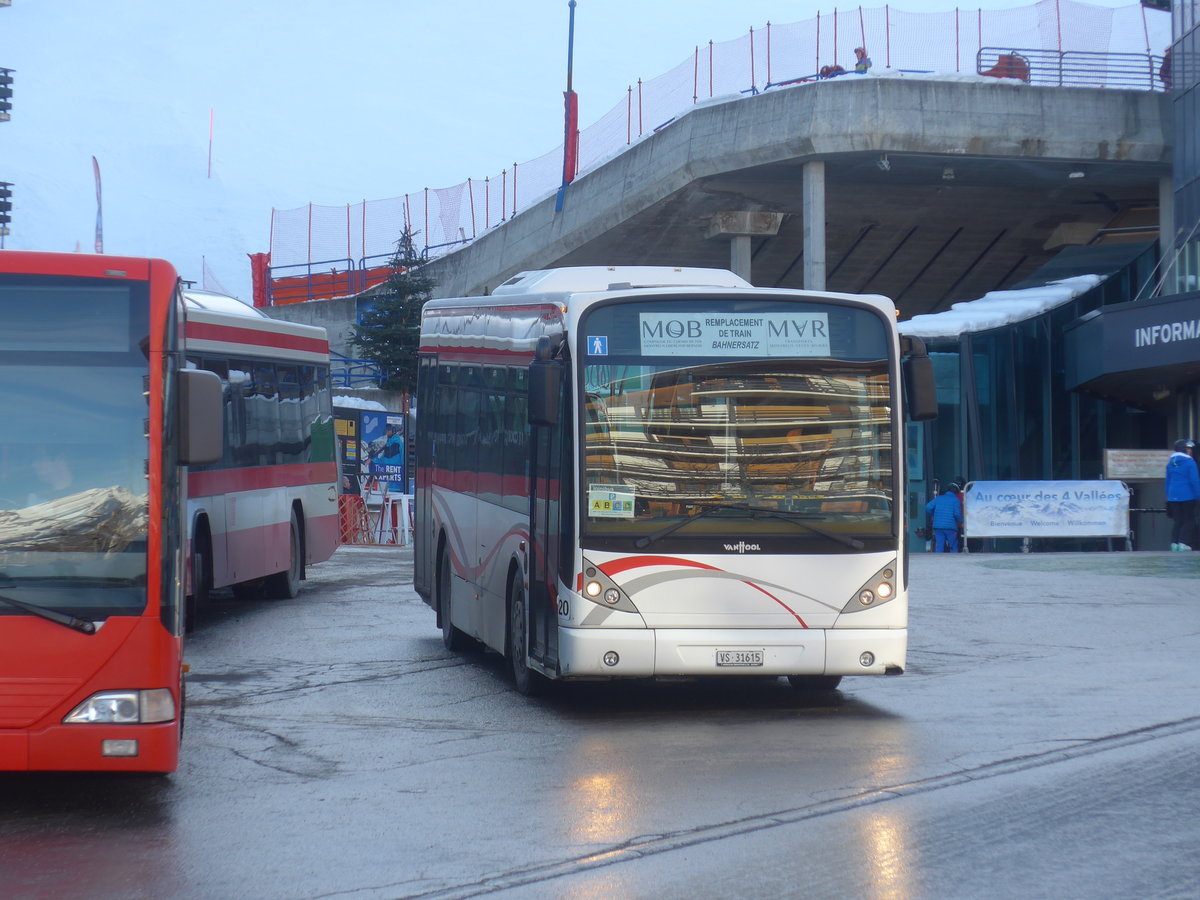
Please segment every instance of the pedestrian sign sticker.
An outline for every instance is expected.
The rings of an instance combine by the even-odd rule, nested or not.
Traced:
[[[595,518],[633,518],[635,494],[632,490],[624,487],[611,485],[590,485],[588,491],[589,516]]]
[[[593,356],[608,356],[608,351],[607,336],[588,336],[587,340],[588,350],[588,355]]]

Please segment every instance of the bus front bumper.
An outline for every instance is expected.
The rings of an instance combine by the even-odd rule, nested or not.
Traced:
[[[17,729],[0,729],[0,771],[135,771],[168,772],[175,771],[178,765],[179,737],[178,721],[159,724],[127,725],[57,725],[41,730],[28,732]]]
[[[877,675],[904,671],[908,629],[803,629],[789,630],[561,628],[560,633],[559,661],[561,678],[744,675]]]

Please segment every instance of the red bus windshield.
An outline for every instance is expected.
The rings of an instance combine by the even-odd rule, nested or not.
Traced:
[[[114,615],[138,615],[146,606],[148,512],[147,505],[148,296],[146,282],[17,275],[0,284],[0,458],[0,596],[95,621]],[[16,605],[0,603],[0,616],[26,613]]]

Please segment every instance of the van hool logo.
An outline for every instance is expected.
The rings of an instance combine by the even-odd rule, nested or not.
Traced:
[[[725,551],[743,553],[748,552],[757,552],[761,551],[761,546],[757,543],[748,543],[743,540],[735,544],[723,544]]]

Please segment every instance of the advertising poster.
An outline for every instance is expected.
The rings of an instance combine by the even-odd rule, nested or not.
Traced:
[[[404,414],[363,411],[361,415],[361,441],[366,453],[363,462],[364,473],[375,476],[381,481],[388,481],[392,492],[403,493],[405,488],[405,449]]]
[[[965,536],[972,537],[1118,537],[1127,535],[1129,527],[1129,490],[1120,481],[1079,481],[985,482],[970,482],[964,494]]]

